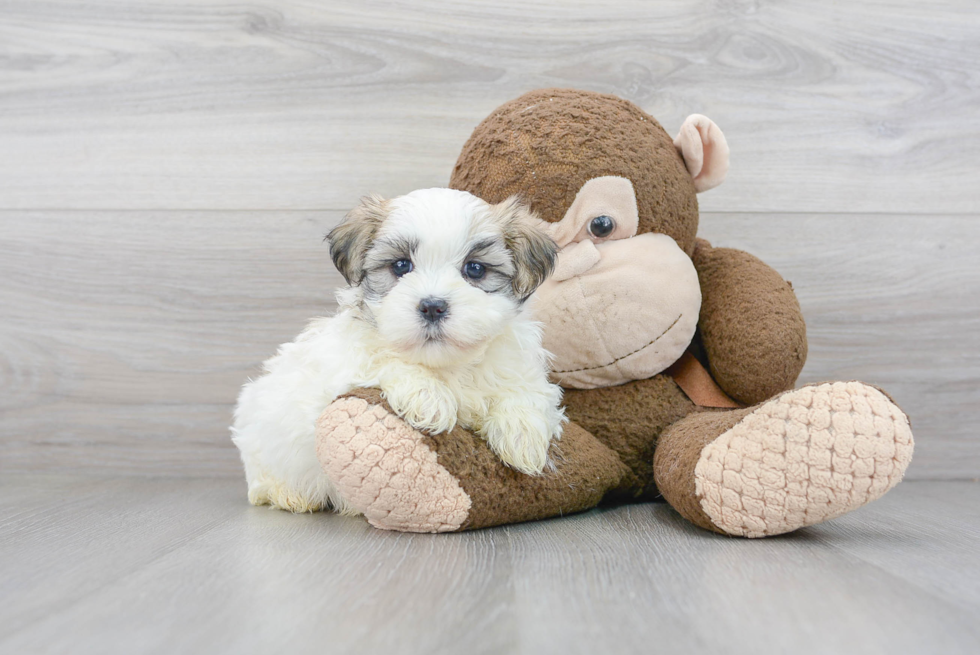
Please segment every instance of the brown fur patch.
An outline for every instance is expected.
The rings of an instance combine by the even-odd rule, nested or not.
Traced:
[[[360,204],[349,212],[341,223],[327,235],[331,257],[336,267],[350,285],[359,284],[364,274],[364,258],[375,235],[387,216],[388,212],[388,201],[377,195],[371,195],[361,199]]]
[[[544,281],[553,271],[557,260],[558,245],[535,225],[539,219],[516,196],[512,196],[491,207],[493,220],[502,228],[506,247],[511,251],[516,269],[512,281],[514,293],[522,301],[527,299]]]

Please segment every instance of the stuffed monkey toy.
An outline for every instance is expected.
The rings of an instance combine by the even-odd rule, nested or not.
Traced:
[[[377,528],[422,532],[456,531],[563,515],[605,503],[663,499],[695,525],[723,534],[752,537],[780,534],[836,517],[880,497],[900,481],[912,457],[913,441],[907,416],[883,391],[859,382],[834,382],[793,388],[807,356],[805,323],[791,285],[765,263],[742,251],[715,247],[698,237],[698,193],[722,183],[728,168],[728,146],[720,129],[705,116],[690,116],[672,140],[657,121],[634,105],[615,96],[565,89],[532,91],[499,107],[474,130],[455,165],[449,185],[496,203],[516,194],[529,205],[561,249],[554,274],[532,297],[534,315],[544,324],[545,345],[555,356],[552,379],[564,387],[568,425],[551,452],[557,467],[539,476],[526,476],[503,465],[480,438],[460,428],[438,436],[420,433],[395,415],[377,390],[361,389],[336,400],[318,420],[317,448],[321,462],[342,495]]]

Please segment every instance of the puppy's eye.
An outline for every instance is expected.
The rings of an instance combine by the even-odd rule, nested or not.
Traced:
[[[413,265],[411,261],[407,259],[401,259],[394,262],[391,266],[391,270],[396,277],[400,277],[412,271],[413,269]]]
[[[605,238],[615,229],[615,221],[609,216],[603,214],[592,219],[589,225],[588,230],[591,234],[597,238]]]
[[[464,268],[464,274],[469,278],[475,280],[482,279],[486,273],[486,266],[477,262],[468,262]]]

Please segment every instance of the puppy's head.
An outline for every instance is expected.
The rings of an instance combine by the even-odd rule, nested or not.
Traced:
[[[366,198],[328,236],[333,261],[354,291],[365,316],[375,326],[382,340],[415,361],[435,366],[451,364],[496,336],[554,268],[557,245],[536,227],[536,220],[526,207],[513,198],[493,206],[468,193],[449,189],[426,189],[387,201],[377,197]]]

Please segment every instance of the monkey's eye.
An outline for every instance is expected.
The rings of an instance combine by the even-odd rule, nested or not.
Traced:
[[[469,278],[473,280],[478,280],[483,278],[486,273],[486,266],[478,262],[468,262],[464,267],[464,274]]]
[[[588,230],[590,234],[597,238],[605,238],[615,229],[615,221],[609,216],[603,214],[592,219],[589,225]]]
[[[411,260],[405,259],[401,259],[394,262],[391,266],[391,270],[396,277],[401,277],[414,269]]]

